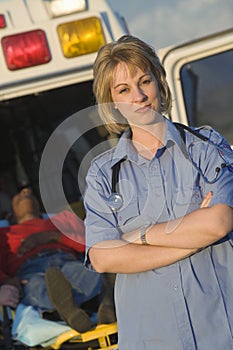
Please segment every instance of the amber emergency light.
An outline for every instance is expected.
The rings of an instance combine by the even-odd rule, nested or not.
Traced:
[[[35,30],[27,32],[8,36],[2,38],[2,45],[3,51],[7,65],[9,70],[16,70],[20,69],[34,66],[47,63],[51,60],[51,56],[46,37],[44,31],[40,30]]]
[[[66,58],[70,58],[75,57],[86,54],[97,52],[101,46],[105,43],[105,40],[100,20],[96,17],[87,18],[62,24],[57,27],[58,34],[63,53]]]

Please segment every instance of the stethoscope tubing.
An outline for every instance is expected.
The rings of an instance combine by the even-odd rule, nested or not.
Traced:
[[[194,146],[195,142],[196,143],[202,142],[198,140],[191,143],[188,147],[187,151],[189,158],[189,159],[194,167],[201,176],[205,182],[209,184],[213,184],[220,179],[221,175],[221,170],[225,169],[224,168],[233,166],[233,163],[226,163],[226,162],[224,158],[220,155],[223,159],[225,162],[225,163],[221,163],[220,166],[216,167],[215,170],[215,174],[212,180],[208,180],[206,176],[203,174],[201,170],[193,160],[192,156],[190,152],[190,148]],[[219,145],[215,144],[211,141],[208,139],[206,139],[205,142],[206,142],[217,149],[218,150],[222,152],[223,150],[223,148]]]
[[[183,151],[186,159],[189,159],[192,164],[199,174],[203,179],[205,183],[212,184],[216,183],[221,177],[221,169],[223,174],[223,168],[229,167],[229,170],[233,172],[233,169],[230,169],[230,167],[233,167],[233,163],[227,163],[223,155],[223,147],[213,142],[208,138],[202,135],[198,135],[191,130],[191,132],[201,140],[194,141],[188,145],[187,151],[186,152],[185,142]],[[215,174],[212,180],[208,180],[201,170],[194,161],[191,154],[190,150],[197,142],[202,142],[207,143],[212,146],[216,148],[219,152],[220,157],[223,159],[224,163],[222,163],[217,167],[215,169]],[[109,206],[113,212],[117,212],[123,205],[123,198],[121,194],[117,190],[119,179],[119,175],[121,163],[127,159],[123,158],[114,165],[112,169],[112,183],[111,194],[107,200]],[[187,127],[176,122],[176,126],[181,133],[183,127],[184,128],[190,131],[190,129]],[[224,152],[232,152],[231,149],[224,148]]]

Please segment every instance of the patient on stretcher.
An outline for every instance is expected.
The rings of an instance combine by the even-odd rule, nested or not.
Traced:
[[[8,288],[14,289],[14,298],[3,303],[13,307],[19,304],[21,309],[27,307],[33,308],[41,317],[50,321],[62,321],[68,326],[80,332],[84,332],[92,328],[97,323],[112,323],[116,321],[115,311],[113,299],[113,292],[115,275],[101,274],[88,270],[84,267],[83,262],[85,247],[85,230],[83,221],[71,211],[65,210],[47,219],[42,218],[38,201],[32,193],[31,188],[25,188],[12,198],[12,208],[16,224],[0,229],[0,303],[2,293]],[[92,318],[95,313],[97,318]]]

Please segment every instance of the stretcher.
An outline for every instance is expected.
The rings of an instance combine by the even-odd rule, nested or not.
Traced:
[[[3,350],[48,350],[74,350],[78,349],[83,350],[118,349],[118,345],[117,343],[118,339],[117,332],[117,323],[107,324],[106,325],[102,324],[98,325],[93,329],[83,333],[80,333],[72,329],[63,333],[56,337],[53,343],[48,345],[47,347],[38,345],[39,346],[30,347],[26,345],[12,339],[11,333],[12,317],[14,317],[13,313],[9,312],[9,308],[4,306],[1,309],[1,315],[0,344],[0,349]]]
[[[58,336],[54,344],[50,345],[50,348],[55,350],[60,349],[65,349],[65,344],[74,346],[73,349],[86,349],[90,350],[95,349],[118,349],[117,340],[117,322],[112,324],[104,325],[97,325],[94,329],[84,333],[80,333],[74,330],[72,330]]]

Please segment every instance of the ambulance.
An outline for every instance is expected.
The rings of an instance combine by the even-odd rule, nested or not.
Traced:
[[[39,170],[42,153],[48,140],[58,126],[68,117],[95,104],[92,89],[92,66],[97,52],[102,45],[128,33],[128,29],[124,18],[110,7],[107,1],[103,0],[4,0],[0,2],[0,177],[0,191],[6,192],[11,195],[17,192],[23,186],[30,185],[36,195],[40,198],[39,177]],[[76,173],[83,157],[95,145],[108,137],[107,132],[101,127],[91,128],[85,135],[81,135],[75,150],[69,154],[64,166],[63,182],[68,203],[79,203],[81,194],[77,184]],[[54,211],[60,210],[64,202],[60,203],[56,187],[57,176],[56,159],[59,159],[59,149],[57,149],[43,179],[47,194],[54,206]],[[61,135],[59,145],[65,142],[69,135]],[[69,130],[68,134],[78,132],[78,125],[75,130]],[[1,216],[6,215],[3,207]],[[84,115],[83,122],[87,119]]]
[[[67,201],[82,218],[85,214],[80,206],[82,194],[77,177],[86,155],[95,149],[102,150],[99,145],[111,145],[111,139],[105,129],[87,113],[89,107],[96,105],[92,90],[92,66],[98,50],[103,44],[110,42],[129,32],[124,18],[110,7],[107,0],[2,0],[0,4],[0,183],[0,191],[12,195],[25,185],[30,185],[37,197],[41,198],[41,182],[43,189],[43,197],[47,196],[54,211],[60,211],[64,205],[63,197],[57,189],[61,180],[58,175],[58,165],[63,150],[62,146],[71,140],[78,139],[70,147],[62,166],[62,183]],[[159,56],[167,72],[167,77],[173,96],[172,114],[167,117],[174,121],[193,126],[208,124],[217,129],[233,144],[233,28],[223,32],[159,50]],[[41,160],[48,142],[55,133],[57,137],[53,154],[41,173]],[[73,115],[80,112],[79,124],[66,128],[65,132],[59,127]],[[5,211],[0,205],[0,219],[4,219]],[[90,126],[83,133],[83,126],[90,122]],[[85,169],[81,177],[85,186]]]

